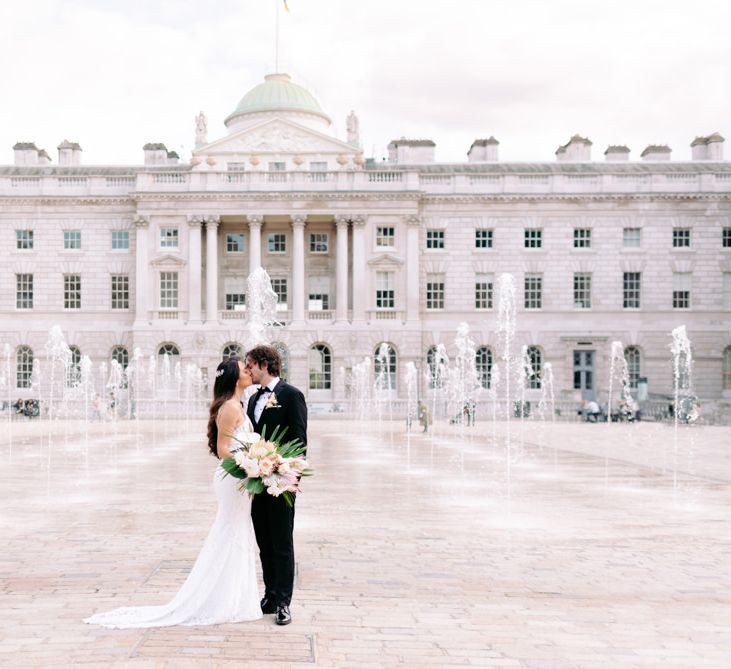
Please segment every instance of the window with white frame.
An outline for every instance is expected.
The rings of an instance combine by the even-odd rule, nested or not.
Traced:
[[[239,358],[242,362],[244,359],[243,349],[241,345],[235,342],[231,342],[226,344],[223,348],[222,353],[222,360],[225,361],[232,357]]]
[[[179,244],[179,231],[177,227],[162,227],[160,230],[160,248],[178,248]]]
[[[722,248],[731,248],[731,227],[724,227],[722,230]]]
[[[27,273],[16,274],[16,309],[33,309],[33,299],[34,295],[33,290],[33,274]]]
[[[686,309],[690,308],[691,277],[691,273],[687,272],[674,272],[673,275],[672,305],[673,309]]]
[[[376,229],[376,247],[395,247],[395,228],[391,226],[378,226]]]
[[[29,229],[23,229],[21,230],[16,230],[16,249],[21,250],[32,250],[34,247],[34,237],[33,230]]]
[[[286,170],[286,162],[280,161],[270,161],[268,167],[270,172],[281,172]]]
[[[311,161],[309,165],[311,171],[327,171],[328,166],[327,161]]]
[[[179,277],[177,271],[162,271],[160,274],[160,309],[178,309],[179,287]]]
[[[244,233],[226,233],[226,252],[234,254],[237,253],[244,253]]]
[[[268,252],[272,254],[286,253],[286,233],[270,233],[268,236]]]
[[[540,349],[535,346],[529,346],[526,351],[531,370],[530,374],[527,380],[527,387],[530,389],[540,389],[542,382],[542,354]]]
[[[79,347],[71,344],[69,347],[70,353],[70,363],[67,369],[66,379],[65,381],[67,387],[77,387],[81,380],[81,368],[80,364],[81,360],[81,353]]]
[[[574,248],[591,248],[591,236],[592,230],[589,228],[575,228],[573,232],[573,244]]]
[[[623,246],[626,248],[639,248],[641,245],[641,228],[632,228],[628,227],[623,229]]]
[[[277,310],[282,311],[287,310],[288,298],[288,294],[287,277],[272,277],[271,280],[272,289],[276,294],[278,299]]]
[[[443,250],[445,247],[445,231],[442,229],[427,229],[426,234],[426,249],[438,249]]]
[[[330,310],[329,300],[330,284],[330,278],[327,276],[309,276],[308,281],[309,288],[308,297],[308,310],[315,311]]]
[[[444,309],[445,297],[445,276],[441,273],[428,273],[426,279],[426,306],[427,310],[440,310]]]
[[[78,274],[64,274],[64,309],[81,309],[81,276]]]
[[[542,229],[538,228],[526,228],[524,231],[524,248],[542,248]]]
[[[117,345],[112,348],[111,353],[111,359],[116,361],[120,366],[122,370],[126,370],[128,366],[129,362],[129,354],[127,348],[121,345]]]
[[[246,163],[241,161],[231,161],[227,163],[227,172],[242,172],[246,170]]]
[[[180,352],[178,348],[175,344],[168,342],[161,344],[158,350],[158,356],[160,357],[171,356],[169,357],[179,356]]]
[[[332,355],[329,347],[323,344],[315,344],[309,350],[308,358],[309,376],[309,390],[327,390],[331,389],[332,365]]]
[[[640,365],[640,352],[638,347],[634,346],[629,346],[625,348],[624,355],[627,366],[629,384],[630,388],[636,389],[638,386],[641,370]]]
[[[574,307],[578,309],[587,309],[591,308],[591,291],[592,277],[591,273],[574,273],[573,282],[573,295]]]
[[[394,272],[389,272],[380,271],[376,273],[376,309],[395,309]]]
[[[111,232],[112,238],[111,236],[112,248],[114,250],[129,250],[129,230],[112,230]]]
[[[723,272],[723,283],[722,304],[724,310],[731,310],[731,272]]]
[[[686,248],[691,246],[691,232],[690,228],[673,228],[672,235],[672,246],[675,248]]]
[[[493,248],[493,229],[488,229],[480,228],[475,230],[475,248],[481,249],[482,248]]]
[[[445,356],[441,355],[438,346],[431,346],[426,353],[429,384],[429,389],[439,389],[443,387],[447,372]]]
[[[486,346],[481,346],[476,350],[475,359],[475,364],[478,380],[482,388],[487,389],[491,389],[491,380],[493,360],[493,355],[491,349]]]
[[[76,250],[81,249],[81,230],[63,230],[63,237],[64,249],[71,249]]]
[[[317,254],[328,254],[329,238],[328,232],[315,232],[309,234],[309,247],[310,253]]]
[[[542,309],[542,274],[538,273],[530,273],[525,275],[524,280],[524,309]]]
[[[623,272],[623,308],[628,309],[640,309],[641,285],[641,272]]]
[[[34,358],[32,349],[27,346],[19,346],[16,353],[16,382],[17,388],[30,388],[32,383],[33,362]]]
[[[244,311],[246,302],[245,296],[246,288],[246,277],[240,276],[230,276],[224,278],[224,309],[228,311]]]
[[[731,390],[731,346],[729,346],[724,349],[723,356],[723,389],[727,391]]]
[[[129,309],[129,276],[126,274],[113,274],[111,277],[111,308],[114,310],[122,310]]]
[[[374,355],[374,371],[375,385],[378,390],[396,390],[397,368],[397,359],[395,349],[389,344],[384,342],[375,348]]]
[[[476,274],[475,281],[475,308],[479,310],[488,310],[493,308],[493,275],[489,274]]]

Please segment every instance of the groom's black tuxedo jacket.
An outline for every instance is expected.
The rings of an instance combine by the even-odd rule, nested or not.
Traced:
[[[280,431],[284,428],[288,428],[281,442],[286,442],[298,438],[306,448],[307,442],[307,407],[303,393],[295,387],[285,382],[281,379],[274,388],[273,394],[276,395],[278,407],[263,408],[259,422],[255,421],[256,394],[249,399],[247,412],[255,431],[260,434],[264,432],[266,438],[270,438],[274,431],[278,426]],[[266,399],[270,400],[271,394],[267,394]]]

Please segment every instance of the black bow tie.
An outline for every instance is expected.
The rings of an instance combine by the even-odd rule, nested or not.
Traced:
[[[273,391],[272,390],[265,386],[257,390],[256,396],[256,400],[257,400],[265,393],[270,393]]]

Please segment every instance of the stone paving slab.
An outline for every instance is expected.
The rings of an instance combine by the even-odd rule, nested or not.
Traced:
[[[129,424],[26,423],[13,426],[11,447],[8,431],[0,429],[0,667],[265,667],[272,669],[316,667],[511,667],[545,669],[643,668],[726,669],[731,665],[731,432],[728,428],[666,430],[652,424],[626,426],[511,424],[486,424],[461,429],[437,424],[431,434],[404,435],[401,423],[312,421],[310,459],[317,471],[298,500],[296,526],[297,578],[291,627],[277,628],[270,617],[249,624],[143,630],[107,630],[82,623],[90,613],[123,605],[164,603],[177,590],[196,556],[215,513],[211,479],[215,461],[206,454],[202,421]]]

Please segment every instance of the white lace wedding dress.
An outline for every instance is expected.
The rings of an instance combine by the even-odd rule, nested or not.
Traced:
[[[124,607],[87,617],[84,622],[112,628],[141,628],[180,625],[192,626],[251,621],[262,617],[259,599],[256,569],[256,543],[251,516],[251,502],[249,496],[239,490],[239,479],[226,475],[219,464],[214,473],[213,484],[218,504],[217,515],[193,568],[179,591],[169,603],[156,606]],[[247,417],[234,434],[253,431]]]

